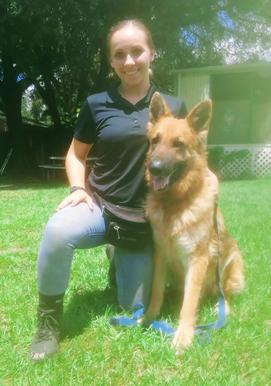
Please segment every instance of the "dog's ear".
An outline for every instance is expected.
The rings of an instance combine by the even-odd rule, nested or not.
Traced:
[[[164,99],[160,94],[159,92],[155,92],[152,97],[151,100],[149,110],[149,121],[152,123],[156,123],[159,119],[159,118],[163,116],[167,116],[171,115],[170,111],[164,100]]]
[[[212,114],[212,101],[208,99],[203,101],[194,107],[189,113],[187,117],[187,121],[190,127],[194,129],[196,132],[202,136],[206,137],[207,135],[208,130]]]

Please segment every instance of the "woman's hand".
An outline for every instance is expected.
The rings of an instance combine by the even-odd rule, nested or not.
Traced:
[[[89,194],[84,190],[83,189],[79,189],[72,193],[63,200],[59,205],[56,210],[60,210],[67,206],[75,206],[79,204],[80,203],[85,202],[88,206],[90,210],[93,210],[93,200]]]

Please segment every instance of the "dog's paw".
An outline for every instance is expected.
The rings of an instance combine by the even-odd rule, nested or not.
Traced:
[[[156,307],[158,306],[156,304],[155,306],[149,307],[143,315],[138,319],[137,323],[145,327],[148,327],[151,323],[151,322],[155,320],[155,318],[159,315],[160,311],[160,307]]]
[[[150,315],[145,314],[137,320],[137,324],[143,327],[149,327],[153,319]]]
[[[175,350],[177,355],[181,355],[192,343],[194,332],[194,328],[191,326],[182,327],[180,324],[174,336],[172,343],[172,345]]]

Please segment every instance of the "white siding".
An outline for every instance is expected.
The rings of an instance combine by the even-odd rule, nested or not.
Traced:
[[[186,105],[188,110],[189,110],[195,105],[201,101],[210,97],[210,78],[209,74],[182,73],[184,74],[179,73],[178,76],[177,95],[183,99]]]

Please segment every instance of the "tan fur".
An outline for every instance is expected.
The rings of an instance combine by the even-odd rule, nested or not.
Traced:
[[[242,259],[237,245],[224,226],[222,215],[218,212],[217,217],[219,232],[219,240],[214,229],[214,220],[215,196],[208,181],[207,175],[208,171],[206,157],[205,140],[211,116],[211,101],[205,101],[196,106],[189,114],[186,119],[176,119],[169,112],[168,108],[160,95],[156,92],[152,99],[150,107],[150,120],[148,126],[148,138],[150,142],[150,148],[147,156],[146,179],[150,188],[147,198],[146,212],[153,229],[155,244],[153,285],[150,304],[141,322],[154,319],[159,313],[161,308],[166,281],[167,265],[178,277],[179,283],[183,288],[183,301],[180,313],[178,328],[173,340],[173,344],[177,351],[181,352],[191,344],[196,322],[196,314],[199,301],[202,296],[208,293],[213,294],[217,292],[216,271],[219,267],[221,285],[224,290],[228,309],[228,302],[230,295],[241,291],[244,285],[243,266]],[[183,172],[165,190],[159,191],[154,190],[154,176],[149,172],[153,161],[164,167],[173,179],[176,165],[185,165]],[[163,181],[160,177],[156,181]]]

